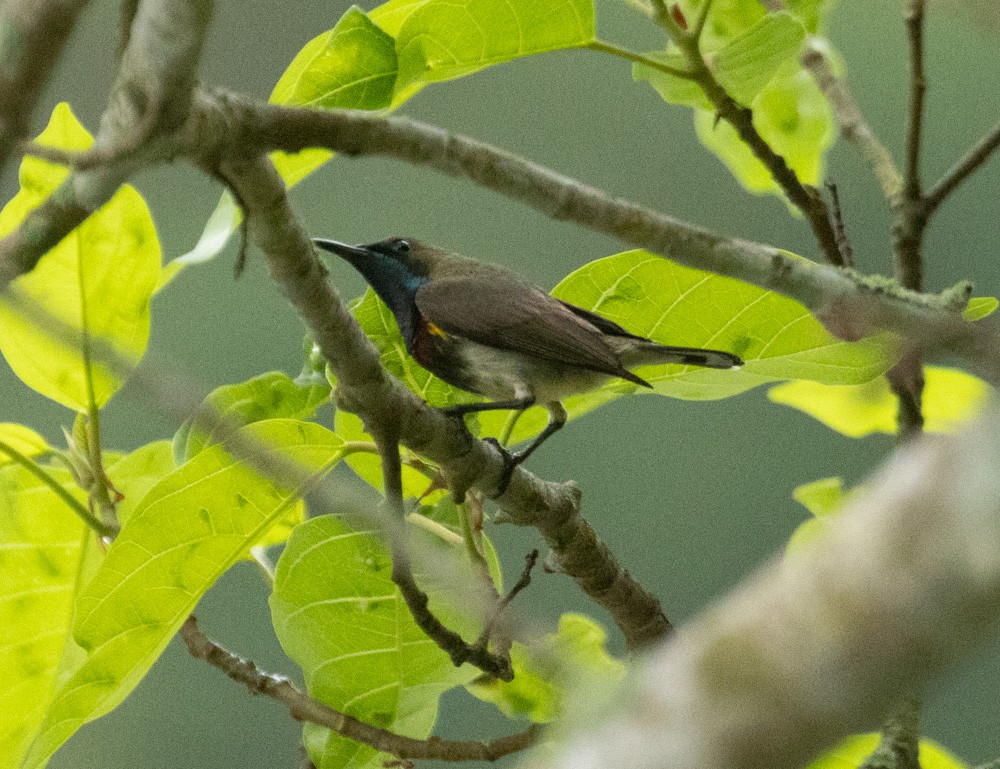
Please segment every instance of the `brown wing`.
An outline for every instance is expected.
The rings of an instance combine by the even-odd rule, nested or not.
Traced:
[[[444,331],[486,345],[534,356],[545,360],[573,365],[633,380],[634,375],[624,369],[617,356],[604,340],[601,330],[577,315],[557,300],[530,284],[513,280],[504,275],[491,274],[487,276],[463,275],[440,278],[419,286],[415,298],[417,308],[426,319]]]

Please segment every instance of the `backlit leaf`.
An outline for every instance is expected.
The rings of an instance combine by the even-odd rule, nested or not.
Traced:
[[[35,269],[14,281],[13,286],[65,324],[83,333],[79,344],[73,347],[24,319],[5,302],[0,302],[0,350],[13,370],[29,387],[72,409],[85,412],[91,404],[100,408],[124,383],[120,375],[94,358],[95,341],[109,345],[123,358],[137,364],[145,350],[150,328],[150,300],[160,278],[160,248],[153,221],[143,199],[134,188],[125,186],[41,259]],[[21,191],[0,211],[0,236],[7,235],[55,190],[68,174],[68,168],[26,155],[20,168]],[[36,139],[41,145],[76,151],[88,148],[93,141],[65,103],[57,105],[44,132]]]
[[[70,676],[61,679],[23,767],[37,769],[82,725],[114,709],[141,680],[207,589],[253,545],[259,542],[297,500],[297,490],[281,488],[231,457],[217,443],[154,485],[129,517],[95,575],[79,595],[72,633],[85,657]],[[312,471],[324,470],[341,455],[342,440],[318,425],[290,420],[269,420],[244,427],[238,435],[257,442]]]
[[[425,738],[436,720],[439,695],[478,676],[480,672],[468,665],[458,668],[416,625],[391,578],[391,559],[386,549],[370,531],[352,529],[331,515],[315,517],[296,529],[278,563],[271,603],[275,631],[286,653],[302,666],[309,694],[324,703],[373,724],[407,736]],[[433,578],[417,574],[419,582],[430,593],[432,610],[450,627],[474,639],[479,624],[457,611],[447,597],[454,588],[440,581],[444,575],[470,585],[473,578],[462,558],[462,545],[448,544],[420,529],[413,528],[414,548],[440,567]],[[318,769],[381,767],[387,756],[312,724],[305,726],[304,739],[308,753]]]
[[[801,410],[834,430],[850,437],[859,438],[874,433],[896,434],[898,403],[885,378],[881,377],[859,385],[833,386],[819,382],[791,382],[772,388],[767,395],[772,401]],[[925,385],[922,400],[922,409],[925,421],[924,430],[930,432],[953,432],[977,416],[985,406],[990,390],[987,384],[975,376],[962,371],[948,368],[928,366],[924,369]]]

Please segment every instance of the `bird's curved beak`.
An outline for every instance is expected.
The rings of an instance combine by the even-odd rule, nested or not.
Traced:
[[[352,263],[360,259],[366,259],[372,257],[372,252],[367,248],[363,246],[355,246],[333,240],[318,238],[313,238],[312,241],[318,248],[336,254],[341,257]]]

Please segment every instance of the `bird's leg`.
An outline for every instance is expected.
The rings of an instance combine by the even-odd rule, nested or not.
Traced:
[[[549,422],[546,427],[534,440],[527,448],[519,452],[515,452],[512,456],[515,464],[519,464],[525,460],[548,438],[564,426],[568,417],[567,412],[560,402],[555,401],[545,405],[549,412],[550,418]]]
[[[462,420],[466,414],[497,410],[523,411],[535,404],[536,400],[533,394],[527,394],[504,401],[494,401],[460,404],[441,408],[441,412]],[[504,460],[504,467],[495,496],[500,496],[505,490],[510,481],[514,468],[527,457],[542,440],[559,427],[552,428],[552,420],[550,424],[534,443],[524,452],[512,453],[495,438],[489,437],[484,439],[497,448]],[[565,412],[561,412],[565,423]]]
[[[546,427],[527,448],[518,452],[510,452],[498,443],[497,439],[489,438],[485,439],[494,444],[505,455],[505,467],[494,497],[499,497],[504,493],[511,479],[514,468],[526,460],[545,440],[564,426],[567,420],[567,412],[560,402],[555,401],[546,405],[550,416],[550,420]]]

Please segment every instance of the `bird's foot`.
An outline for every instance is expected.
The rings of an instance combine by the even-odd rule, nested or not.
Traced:
[[[511,480],[514,469],[523,461],[525,457],[522,453],[510,451],[504,446],[494,437],[488,437],[483,440],[494,446],[500,453],[504,462],[504,468],[497,485],[497,491],[491,496],[494,498],[500,497],[506,490]]]

